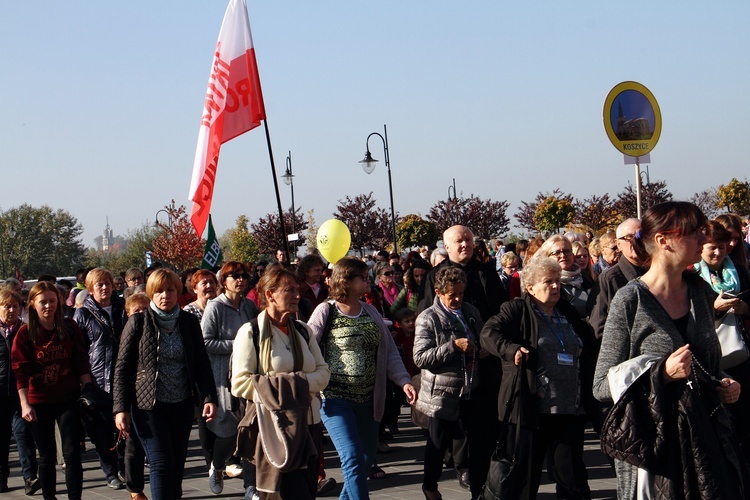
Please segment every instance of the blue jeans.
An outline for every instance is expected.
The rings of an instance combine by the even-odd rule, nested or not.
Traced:
[[[33,436],[29,427],[28,422],[21,417],[19,408],[14,412],[12,425],[13,427],[13,435],[15,439],[18,451],[19,459],[24,479],[29,480],[36,478],[38,474],[38,464],[36,456],[36,447]]]
[[[340,458],[342,471],[344,478],[344,485],[339,499],[346,500],[360,500],[369,498],[367,479],[371,468],[376,458],[379,423],[373,419],[373,400],[363,403],[355,403],[344,399],[332,398],[325,398],[322,404],[321,416]]]
[[[36,447],[28,423],[20,417],[20,406],[17,398],[9,397],[0,397],[0,478],[9,478],[9,465],[8,460],[11,434],[15,439],[17,444],[19,459],[23,475],[25,480],[30,480],[37,477],[38,467],[36,456]]]
[[[182,497],[182,482],[190,432],[194,416],[194,407],[191,397],[179,403],[167,403],[157,402],[152,410],[141,410],[134,407],[131,414],[135,430],[142,444],[150,464],[150,485],[152,498],[156,500],[174,500]]]

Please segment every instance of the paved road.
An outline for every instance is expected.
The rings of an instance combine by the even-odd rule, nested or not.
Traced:
[[[400,422],[401,432],[389,442],[393,451],[387,454],[379,454],[378,461],[389,476],[384,479],[370,482],[371,499],[406,499],[415,500],[423,497],[421,489],[423,448],[425,439],[421,430],[411,424],[408,413],[404,409]],[[225,480],[224,492],[217,496],[212,494],[208,488],[207,471],[201,452],[196,427],[191,434],[190,446],[183,485],[184,498],[194,499],[229,498],[243,498],[242,478]],[[616,479],[600,449],[594,433],[588,432],[585,445],[585,461],[588,467],[592,499],[616,499]],[[107,499],[126,500],[130,497],[125,490],[113,491],[106,487],[93,447],[89,444],[84,456],[84,499]],[[444,470],[439,488],[445,500],[469,500],[468,492],[460,488],[453,470]],[[12,468],[9,483],[11,491],[5,494],[0,494],[0,498],[25,498],[14,446],[11,453]],[[342,477],[336,452],[329,443],[325,451],[328,475],[340,482]],[[556,498],[554,485],[544,473],[539,500],[550,500]],[[63,473],[58,469],[58,498],[65,498]],[[331,496],[336,497],[340,491],[340,485]],[[41,499],[41,492],[35,496]]]

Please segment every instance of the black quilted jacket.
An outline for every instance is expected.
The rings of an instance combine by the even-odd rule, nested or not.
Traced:
[[[664,358],[630,386],[607,416],[602,429],[602,450],[610,456],[654,473],[654,499],[694,498],[707,499],[734,499],[749,498],[741,477],[746,473],[736,442],[728,412],[719,402],[715,389],[698,369],[689,382],[681,381],[666,384],[662,378]]]
[[[156,382],[158,374],[158,339],[159,333],[151,310],[147,308],[145,312],[131,315],[122,333],[118,357],[115,367],[113,397],[113,413],[130,411],[132,405],[143,410],[152,410],[156,401]],[[179,330],[183,340],[189,384],[196,406],[217,401],[216,388],[208,356],[206,352],[199,321],[194,315],[181,311],[178,320]]]

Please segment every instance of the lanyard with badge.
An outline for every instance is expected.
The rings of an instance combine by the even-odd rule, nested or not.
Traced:
[[[554,311],[555,315],[552,323],[547,317],[547,315],[542,312],[536,304],[533,304],[535,308],[546,322],[550,330],[560,343],[562,348],[562,352],[557,354],[557,360],[559,365],[564,366],[574,366],[574,356],[566,351],[564,339],[564,330],[561,318],[559,312],[555,309]]]

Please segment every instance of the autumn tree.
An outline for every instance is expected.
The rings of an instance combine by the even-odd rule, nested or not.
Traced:
[[[643,183],[641,191],[641,206],[644,211],[648,208],[659,203],[672,200],[673,196],[671,192],[667,189],[665,181],[657,181],[649,183]],[[618,193],[618,197],[614,205],[614,210],[623,219],[633,217],[637,217],[637,200],[636,189],[629,183],[622,192]]]
[[[199,266],[203,258],[206,241],[197,235],[186,213],[184,204],[176,208],[174,199],[171,204],[164,206],[168,216],[168,223],[156,222],[158,232],[153,241],[153,247],[152,256],[154,260],[161,261],[173,267],[179,272],[191,267]]]
[[[305,237],[305,240],[309,249],[317,249],[317,236],[318,226],[315,219],[314,214],[314,209],[312,209],[307,212],[308,220],[308,226]]]
[[[607,193],[601,196],[593,195],[582,200],[577,199],[573,202],[576,210],[575,222],[590,229],[593,233],[598,234],[604,230],[615,226],[623,220],[619,215],[614,212],[614,202]]]
[[[343,200],[339,200],[336,211],[333,216],[343,222],[348,228],[351,234],[351,247],[358,250],[361,256],[365,248],[373,248],[382,249],[392,244],[391,223],[390,215],[385,209],[376,207],[376,202],[371,191],[369,194],[361,194],[352,198],[348,196]]]
[[[718,190],[715,188],[711,188],[694,194],[689,201],[690,201],[700,208],[709,219],[713,219],[718,213]]]
[[[226,237],[222,238],[224,247],[223,249],[226,261],[237,261],[245,263],[252,262],[256,262],[260,256],[259,248],[254,236],[249,229],[249,221],[246,215],[241,215],[237,218],[235,227],[231,229],[227,232]]]
[[[750,183],[746,181],[744,182],[739,181],[734,177],[727,185],[720,185],[717,191],[717,208],[725,208],[729,211],[743,216],[750,215]]]
[[[403,249],[418,246],[424,246],[435,245],[441,236],[437,226],[432,222],[426,220],[415,214],[409,214],[402,219],[396,227],[396,231],[399,247]]]
[[[269,213],[259,219],[258,222],[251,224],[251,228],[260,252],[266,255],[274,255],[276,250],[285,248],[284,243],[288,234],[292,234],[295,231],[300,234],[300,239],[295,243],[298,245],[304,245],[306,239],[302,233],[308,228],[308,223],[301,214],[301,207],[296,207],[294,215],[294,227],[292,223],[292,213],[291,208],[284,212],[284,224],[285,230],[282,235],[278,213]]]
[[[57,276],[70,276],[84,263],[85,248],[81,240],[82,227],[76,218],[65,210],[60,209],[54,210],[48,206],[34,207],[28,204],[24,204],[0,214],[0,258],[0,269],[4,274],[3,279],[13,274],[17,268],[24,277],[36,277],[41,274],[51,274]]]
[[[426,219],[434,224],[441,233],[453,225],[463,225],[469,227],[477,237],[488,239],[503,235],[509,231],[509,220],[505,214],[510,204],[506,201],[493,201],[489,199],[484,200],[472,194],[469,198],[457,197],[438,201],[428,212]]]
[[[534,214],[534,221],[537,228],[541,231],[551,231],[558,232],[559,228],[563,227],[572,221],[575,216],[575,208],[572,202],[568,199],[549,196],[539,203]]]
[[[518,223],[515,227],[526,229],[533,233],[538,233],[541,231],[537,227],[534,217],[540,203],[550,197],[567,200],[568,202],[573,203],[573,195],[565,194],[558,188],[551,192],[545,193],[539,192],[533,202],[528,202],[522,201],[520,209],[513,215]]]

